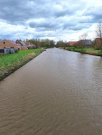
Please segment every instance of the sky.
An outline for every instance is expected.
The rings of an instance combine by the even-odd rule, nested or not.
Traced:
[[[95,30],[96,32],[96,29],[97,23],[102,22],[102,0],[97,0],[99,1],[93,0],[0,0],[0,39],[10,39],[14,40],[19,39],[30,39],[34,38],[41,39],[47,39],[45,38],[56,40],[72,41],[79,40],[81,36],[85,33],[87,33],[87,38],[90,39],[88,38],[94,39],[96,35]]]

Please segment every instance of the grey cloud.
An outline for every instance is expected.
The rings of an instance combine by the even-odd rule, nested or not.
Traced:
[[[91,17],[90,21],[87,22],[91,23],[95,23],[102,22],[102,16],[101,9],[102,11],[102,6],[98,6],[100,7],[92,7],[87,9],[84,15],[89,16]]]
[[[0,3],[0,18],[8,21],[12,23],[15,22],[21,22],[31,18],[36,18],[43,17],[48,18],[52,16],[54,17],[58,17],[68,15],[74,14],[75,11],[73,10],[77,7],[71,9],[71,8],[67,7],[69,6],[63,7],[63,9],[61,10],[55,7],[54,5],[56,5],[57,1],[58,0],[55,0],[55,2],[50,1],[52,0],[42,0],[44,1],[40,0],[39,1],[35,0],[19,0],[21,1],[15,0],[1,0]],[[68,5],[68,2],[67,3]]]
[[[46,18],[45,22],[38,23],[34,22],[29,23],[29,26],[33,28],[41,29],[45,30],[43,29],[48,30],[54,30],[59,28],[59,24],[54,20],[49,20],[51,19],[47,20]]]
[[[90,4],[90,8],[88,8],[83,0],[75,0],[77,1],[69,0],[53,0],[55,1],[49,0],[5,0],[0,0],[0,19],[5,21],[9,24],[14,25],[23,25],[28,28],[34,29],[37,31],[32,36],[42,37],[51,36],[57,36],[59,32],[61,33],[66,30],[67,31],[77,31],[90,27],[91,24],[100,21],[102,21],[102,15],[100,12],[100,11],[102,8],[101,6],[94,9]],[[21,35],[25,37],[29,34],[29,35],[33,33],[26,32],[26,29]],[[6,35],[2,37],[10,37],[11,35],[10,36],[5,34]],[[33,20],[36,19],[39,21],[30,21],[28,20]],[[40,18],[43,18],[44,21],[41,21]],[[85,11],[82,15],[81,12],[85,10]],[[51,32],[48,31],[53,31],[53,35]],[[83,16],[85,16],[85,19],[83,19]],[[45,33],[49,32],[48,33],[48,34]]]

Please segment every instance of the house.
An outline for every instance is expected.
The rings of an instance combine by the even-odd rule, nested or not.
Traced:
[[[19,48],[22,50],[27,50],[28,48],[27,49],[27,44],[21,40],[16,40],[16,44],[21,47]]]
[[[102,45],[102,38],[96,38],[95,41],[95,46],[97,47],[101,47]]]
[[[92,41],[90,39],[87,39],[83,40],[79,40],[78,43],[80,45],[82,45],[86,47],[90,47],[92,45]]]
[[[12,48],[19,49],[19,45],[18,47],[17,45],[14,41],[8,40],[4,40],[0,41],[0,48]]]
[[[31,49],[35,49],[36,47],[36,45],[34,45],[26,41],[27,42],[25,42],[21,40],[16,40],[16,44],[20,46],[21,48],[21,50]]]
[[[37,48],[36,45],[30,43],[30,42],[27,41],[25,42],[28,49],[33,49]]]
[[[9,53],[14,53],[20,49],[20,46],[17,46],[16,43],[10,40],[3,40],[1,41],[0,42],[0,53],[8,54]]]
[[[77,46],[78,41],[69,41],[68,44],[68,46]]]

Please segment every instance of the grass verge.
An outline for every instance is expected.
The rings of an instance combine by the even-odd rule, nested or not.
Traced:
[[[19,52],[14,54],[0,55],[0,80],[4,79],[4,78],[19,68],[25,64],[32,59],[37,56],[45,50],[41,48],[37,48],[39,49],[24,50],[19,51]]]
[[[90,47],[92,48],[79,47],[66,47],[66,50],[78,52],[85,54],[95,55],[98,56],[102,56],[102,51],[101,50],[97,50],[97,49]]]

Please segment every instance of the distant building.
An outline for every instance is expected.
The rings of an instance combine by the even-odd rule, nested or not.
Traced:
[[[28,42],[25,42],[21,40],[16,40],[16,44],[19,44],[20,45],[22,50],[28,49],[32,49],[36,48],[36,46]]]
[[[27,44],[21,40],[16,40],[16,44],[21,47],[19,48],[22,50],[27,50],[28,48],[27,49]]]
[[[18,46],[17,45],[14,41],[8,40],[3,40],[1,41],[0,42],[0,48],[13,48],[18,49],[20,47]]]
[[[95,41],[95,46],[97,47],[101,47],[102,45],[102,38],[96,38]]]
[[[87,39],[83,40],[79,40],[78,43],[80,45],[82,45],[86,47],[90,47],[92,45],[92,41]]]
[[[68,46],[77,46],[78,41],[69,41],[68,44]]]
[[[0,41],[0,53],[8,54],[9,53],[14,53],[20,49],[20,46],[16,46],[18,45],[14,42],[9,40],[4,40]]]
[[[33,49],[37,48],[36,45],[29,43],[31,42],[26,41],[25,43],[26,43],[28,49]]]

